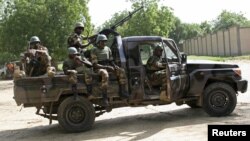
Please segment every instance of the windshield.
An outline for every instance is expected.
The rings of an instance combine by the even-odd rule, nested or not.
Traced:
[[[163,62],[174,63],[178,63],[179,61],[178,55],[176,50],[175,49],[171,44],[160,41],[143,41],[141,42],[129,42],[128,45],[130,48],[128,53],[129,55],[128,62],[130,62],[130,65],[135,65],[141,64],[146,65],[147,61],[150,57],[151,56],[153,56],[155,48],[157,47],[161,47],[164,51],[162,53],[160,60]]]

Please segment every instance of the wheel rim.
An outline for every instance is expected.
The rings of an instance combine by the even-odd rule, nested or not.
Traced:
[[[85,111],[80,105],[76,104],[75,104],[71,106],[70,106],[67,113],[67,119],[70,123],[77,124],[82,123],[85,119]]]
[[[228,103],[229,99],[228,94],[227,96],[226,92],[222,91],[218,91],[214,92],[211,96],[210,103],[211,106],[212,104],[213,108],[220,109],[224,109]]]

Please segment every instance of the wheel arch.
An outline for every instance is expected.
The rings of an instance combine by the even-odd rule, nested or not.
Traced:
[[[209,78],[204,86],[203,91],[204,93],[205,88],[209,86],[211,84],[220,82],[218,83],[225,83],[231,86],[235,91],[237,94],[237,86],[236,81],[235,83],[233,79],[228,79],[224,80],[216,78]]]

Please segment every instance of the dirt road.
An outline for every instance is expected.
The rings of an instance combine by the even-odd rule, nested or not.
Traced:
[[[207,124],[250,124],[250,92],[238,95],[238,103],[236,109],[230,116],[224,117],[210,117],[201,109],[192,109],[185,105],[181,106],[177,106],[173,104],[165,106],[151,106],[134,108],[128,107],[116,109],[97,118],[95,123],[93,129],[87,132],[70,134],[63,131],[55,120],[50,126],[49,121],[39,116],[35,115],[35,108],[23,108],[16,106],[15,102],[13,99],[13,85],[12,81],[0,81],[0,116],[1,114],[0,123],[0,141],[34,141],[32,140],[40,141],[80,141],[84,140],[111,141],[123,140],[121,141],[140,140],[150,141],[152,140],[159,141],[157,140],[180,141],[207,141]],[[250,74],[249,70],[250,66],[250,62],[241,62],[239,64],[243,71],[243,77],[250,80]]]

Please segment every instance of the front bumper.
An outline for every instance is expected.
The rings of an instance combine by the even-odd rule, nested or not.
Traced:
[[[241,93],[245,93],[247,90],[248,85],[248,81],[246,80],[237,80],[236,82],[237,86],[237,90],[241,92]]]

